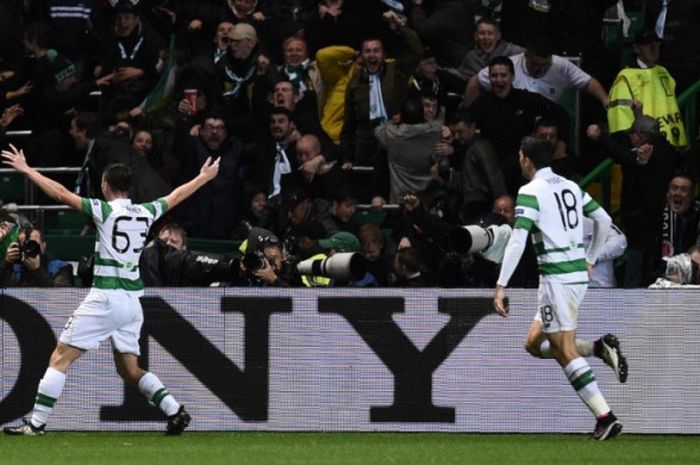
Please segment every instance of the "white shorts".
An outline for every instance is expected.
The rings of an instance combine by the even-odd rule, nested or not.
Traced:
[[[552,333],[576,330],[577,326],[578,309],[583,299],[588,286],[587,284],[566,284],[546,282],[541,282],[538,289],[538,305],[539,307],[534,319],[542,324],[544,333]]]
[[[75,311],[66,324],[59,340],[65,344],[86,350],[98,347],[101,341],[110,338],[114,350],[119,353],[126,353],[140,355],[139,339],[143,320],[143,313],[138,293],[97,289],[93,288]]]

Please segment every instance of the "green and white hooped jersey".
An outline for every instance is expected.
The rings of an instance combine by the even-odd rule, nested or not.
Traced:
[[[140,277],[139,266],[139,259],[147,238],[148,232],[152,224],[167,211],[167,203],[162,198],[152,202],[141,204],[132,204],[130,199],[116,199],[110,202],[97,199],[82,198],[82,212],[92,218],[97,228],[95,251],[93,287],[108,290],[143,291],[143,283]]]
[[[601,207],[592,198],[575,183],[554,173],[549,167],[538,171],[529,183],[520,188],[516,202],[516,217],[514,228],[521,228],[530,232],[538,260],[541,281],[571,284],[587,284],[589,280],[587,271],[586,252],[583,240],[583,215],[587,215]]]

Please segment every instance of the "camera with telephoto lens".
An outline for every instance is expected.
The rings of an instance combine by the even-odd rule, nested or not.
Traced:
[[[296,265],[296,269],[301,275],[308,276],[320,276],[329,278],[338,281],[356,281],[362,279],[366,272],[367,266],[366,260],[363,255],[356,252],[345,252],[341,253],[336,253],[329,257],[318,259],[311,258],[301,261]]]
[[[449,236],[449,243],[450,249],[458,254],[468,254],[477,253],[489,260],[495,263],[501,263],[504,255],[505,249],[512,232],[512,228],[506,224],[492,224],[487,226],[473,225],[458,226],[452,229]]]
[[[30,239],[25,241],[20,247],[20,251],[23,257],[28,258],[34,258],[38,256],[41,252],[40,244],[36,241]]]
[[[677,282],[679,284],[700,284],[700,276],[698,264],[693,261],[689,253],[682,253],[668,257],[664,257],[660,266],[663,271],[662,276],[671,281]]]

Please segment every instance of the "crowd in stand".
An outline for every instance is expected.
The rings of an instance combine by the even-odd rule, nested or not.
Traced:
[[[660,259],[681,253],[697,243],[700,205],[694,201],[695,181],[675,95],[700,77],[700,0],[645,1],[646,23],[634,37],[635,56],[627,70],[602,40],[603,15],[618,1],[517,0],[502,2],[471,0],[170,0],[40,0],[0,2],[0,108],[0,135],[11,129],[31,129],[31,137],[21,140],[0,136],[0,142],[23,146],[31,167],[75,166],[81,169],[71,189],[82,196],[99,197],[101,171],[112,162],[126,163],[135,174],[131,197],[137,202],[155,199],[196,176],[207,157],[221,157],[220,174],[155,229],[156,240],[179,252],[168,240],[176,236],[185,247],[187,237],[246,240],[248,252],[260,252],[269,266],[235,276],[235,285],[494,287],[499,262],[486,254],[456,251],[450,235],[457,225],[512,225],[514,197],[525,182],[518,164],[520,141],[527,134],[547,139],[555,146],[553,171],[572,179],[580,179],[606,157],[612,157],[623,169],[621,228],[613,230],[592,283],[602,287],[638,287],[650,285],[659,274]],[[284,262],[331,255],[336,252],[360,252],[368,261],[368,274],[358,281],[341,283],[290,276]],[[47,272],[37,277],[35,264],[8,243],[4,245],[0,285],[66,285],[64,263],[42,265]],[[582,91],[582,145],[576,154],[571,116],[559,103],[569,88]],[[530,249],[511,282],[514,286],[537,287],[536,257]],[[358,202],[387,213],[380,224],[357,222]],[[41,230],[22,230],[23,237],[35,234],[45,256]],[[629,78],[629,74],[652,73],[647,80]],[[251,233],[265,239],[251,247]],[[634,87],[641,81],[652,83],[648,89]]]

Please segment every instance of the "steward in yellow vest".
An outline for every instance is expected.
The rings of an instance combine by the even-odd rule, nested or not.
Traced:
[[[674,147],[683,147],[687,145],[687,139],[682,118],[675,95],[676,83],[665,67],[658,65],[660,40],[653,30],[642,30],[635,37],[634,48],[637,55],[636,61],[639,66],[622,69],[617,76],[610,90],[610,102],[607,115],[610,133],[627,130],[631,127],[635,117],[633,106],[635,100],[643,105],[642,110],[643,114],[654,117],[659,123],[661,132]]]

